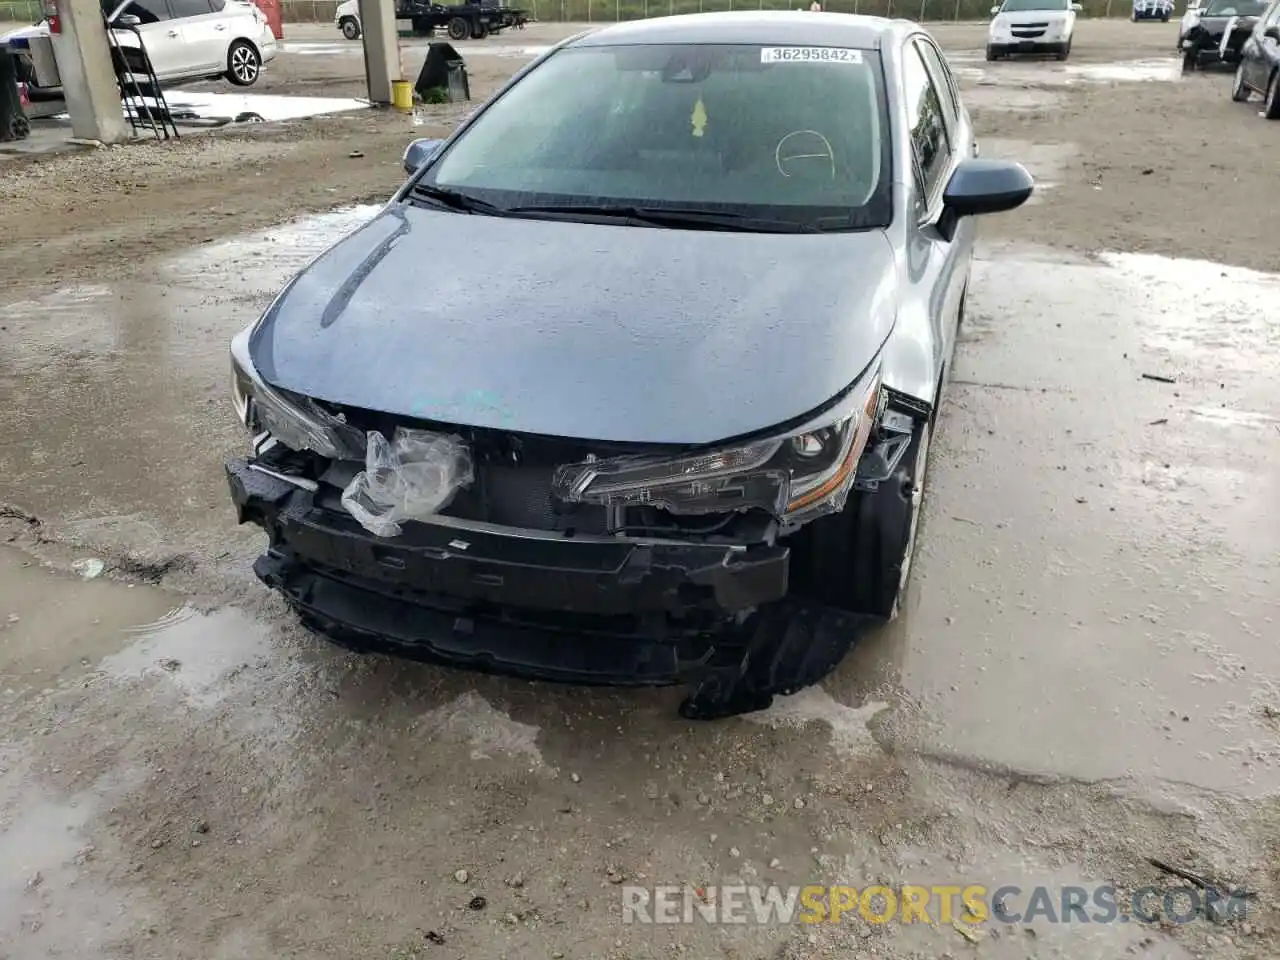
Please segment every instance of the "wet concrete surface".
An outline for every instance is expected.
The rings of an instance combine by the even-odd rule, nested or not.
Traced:
[[[674,719],[672,694],[577,693],[339,653],[304,635],[245,574],[240,603],[201,613],[155,587],[60,576],[5,553],[3,658],[11,836],[48,833],[58,844],[14,846],[10,861],[75,887],[0,891],[0,945],[32,957],[87,937],[119,949],[148,908],[129,905],[112,925],[73,916],[84,893],[107,910],[109,888],[78,881],[77,852],[123,830],[155,858],[181,837],[184,863],[158,872],[127,850],[162,915],[165,876],[186,876],[198,890],[224,874],[199,861],[186,819],[228,816],[234,877],[314,833],[283,862],[312,871],[337,856],[343,870],[289,892],[290,914],[313,924],[335,883],[350,918],[375,908],[350,885],[374,877],[395,904],[416,888],[466,944],[554,944],[561,928],[651,956],[618,924],[609,867],[656,879],[715,878],[1023,884],[1111,879],[1114,865],[1088,841],[1019,843],[983,837],[979,811],[1020,820],[1031,813],[1020,798],[986,799],[969,777],[1038,784],[1083,806],[1118,804],[1130,821],[1152,817],[1146,852],[1160,854],[1175,810],[1183,833],[1241,800],[1264,802],[1280,793],[1280,657],[1273,643],[1279,535],[1266,519],[1280,465],[1272,384],[1280,361],[1268,314],[1280,277],[1134,255],[1067,258],[1055,250],[987,248],[976,265],[970,311],[938,440],[911,603],[901,620],[872,636],[825,684],[744,719],[691,727]],[[365,206],[156,260],[152,287],[67,289],[7,308],[6,391],[41,391],[48,414],[39,425],[7,416],[6,476],[23,476],[23,508],[104,547],[109,577],[121,575],[118,557],[177,550],[201,564],[236,540],[216,455],[241,444],[224,408],[225,341],[295,268],[374,211]],[[1191,956],[1196,951],[1144,925],[1074,928],[1034,923],[1038,956]],[[558,894],[536,908],[560,918],[544,929],[518,911],[495,932],[459,911],[454,869],[474,870],[492,896],[509,864]],[[819,946],[872,938],[891,956],[931,955],[959,937],[944,926],[863,927],[821,927]],[[295,924],[276,909],[241,912],[219,927],[217,950],[263,956],[269,931]],[[1213,835],[1211,859],[1239,870],[1270,855],[1242,838]],[[155,938],[184,957],[214,934],[157,923]],[[408,875],[391,837],[441,831]],[[566,871],[569,843],[604,880],[551,881],[545,859]],[[984,943],[982,956],[1025,956],[1026,932]],[[727,934],[676,928],[698,957]],[[749,952],[790,934],[758,929],[733,941]],[[398,929],[410,918],[391,912],[362,937]],[[419,797],[394,784],[419,784],[429,770],[433,784]],[[1214,288],[1190,314],[1186,291]],[[75,768],[76,788],[53,786]],[[124,802],[134,816],[103,817]]]
[[[1273,958],[1280,939],[1273,903],[1280,877],[1280,654],[1275,646],[1280,530],[1270,518],[1280,471],[1280,347],[1273,315],[1280,277],[1201,260],[1033,245],[999,217],[987,225],[935,448],[912,590],[902,618],[869,636],[824,683],[750,716],[695,726],[675,717],[676,691],[569,690],[344,653],[307,635],[247,571],[260,537],[234,525],[219,464],[246,446],[228,405],[226,343],[305,261],[374,212],[366,204],[121,265],[88,283],[51,284],[0,300],[0,478],[0,667],[0,956],[189,957],[706,957]],[[621,924],[622,883],[885,883],[1083,886],[1175,885],[1146,862],[1150,855],[1262,891],[1248,918],[1230,924],[991,922],[968,934],[947,922],[769,927]],[[1079,150],[1035,127],[1012,126],[982,139],[984,156],[1020,156],[1041,179],[1068,179]],[[1016,87],[987,105],[1029,122]],[[85,581],[72,565],[101,558],[105,573]],[[1030,211],[1054,211],[1056,187]]]

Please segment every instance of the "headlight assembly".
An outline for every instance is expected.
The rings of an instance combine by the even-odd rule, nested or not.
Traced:
[[[363,459],[367,443],[363,432],[324,411],[307,399],[287,397],[264,382],[254,368],[249,352],[250,329],[233,338],[231,349],[232,394],[234,407],[242,424],[254,434],[265,431],[286,447],[299,451],[308,450],[332,459]]]
[[[819,421],[787,434],[737,446],[673,457],[618,457],[559,466],[552,483],[555,496],[564,502],[619,506],[654,506],[679,516],[763,509],[791,525],[842,508],[855,477],[857,465],[878,414],[880,399],[880,380],[878,366],[861,379],[838,406]]]

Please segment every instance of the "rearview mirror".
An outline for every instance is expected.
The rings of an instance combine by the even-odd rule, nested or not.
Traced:
[[[417,139],[410,143],[403,154],[403,165],[406,172],[410,174],[416,173],[437,151],[444,141],[440,139]]]
[[[993,17],[998,14],[1000,10],[1000,6],[994,6],[990,8],[990,13]]]
[[[961,217],[1002,212],[1018,208],[1031,196],[1035,183],[1025,168],[1017,162],[986,159],[967,159],[960,163],[946,186],[943,198],[944,210],[952,221]]]
[[[122,14],[115,19],[113,25],[126,28],[133,28],[139,26],[141,22],[139,16],[132,14]]]

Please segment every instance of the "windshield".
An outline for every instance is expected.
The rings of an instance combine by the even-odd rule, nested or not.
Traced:
[[[1247,16],[1252,17],[1260,16],[1266,7],[1266,0],[1212,0],[1202,11],[1202,16],[1213,17]]]
[[[1063,11],[1069,9],[1071,0],[1005,0],[1001,8],[1002,13],[1033,11]]]
[[[507,209],[518,205],[663,207],[800,223],[822,229],[855,229],[887,225],[891,215],[889,142],[879,59],[874,52],[848,49],[676,44],[567,48],[553,54],[484,110],[425,173],[419,184],[461,192]]]

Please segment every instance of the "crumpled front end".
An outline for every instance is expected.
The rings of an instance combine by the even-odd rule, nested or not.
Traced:
[[[910,434],[911,416],[887,410],[876,364],[820,414],[758,437],[708,447],[588,441],[432,422],[318,401],[270,386],[258,376],[239,337],[232,349],[236,410],[255,437],[253,456],[232,460],[225,467],[239,520],[263,527],[269,544],[254,570],[266,584],[282,593],[312,627],[347,645],[506,673],[563,681],[637,685],[691,682],[697,692],[686,705],[691,715],[714,715],[762,706],[772,694],[813,683],[838,662],[855,635],[846,625],[857,617],[836,611],[803,611],[793,598],[792,536],[816,519],[839,512],[853,490],[890,476]]]
[[[711,661],[711,635],[730,642],[751,611],[787,595],[787,548],[772,541],[767,525],[746,516],[687,538],[630,536],[609,533],[605,508],[556,509],[549,495],[553,469],[548,465],[515,466],[479,456],[475,478],[432,517],[405,518],[393,535],[375,519],[370,530],[342,499],[365,471],[365,464],[295,452],[277,444],[258,456],[228,462],[226,470],[240,521],[258,524],[268,533],[268,549],[255,565],[256,574],[328,633],[349,631],[374,645],[476,666],[503,665],[511,672],[552,679],[631,684],[677,682]]]

